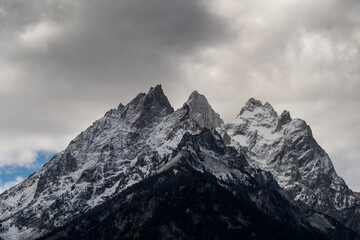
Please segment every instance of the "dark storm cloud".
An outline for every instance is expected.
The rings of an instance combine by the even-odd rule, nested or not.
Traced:
[[[359,16],[360,6],[359,1],[320,0],[315,2],[310,0],[296,1],[282,1],[251,0],[253,1],[238,1],[214,2],[213,8],[218,10],[218,14],[226,18],[231,24],[234,36],[225,46],[212,48],[202,52],[186,63],[187,76],[206,76],[197,81],[188,83],[195,89],[201,89],[205,85],[204,94],[214,102],[213,107],[219,111],[225,119],[231,119],[235,116],[234,109],[240,110],[246,100],[251,96],[272,103],[279,113],[284,109],[290,110],[292,116],[305,119],[312,128],[315,137],[320,144],[330,155],[339,174],[355,189],[360,190],[358,171],[360,151],[355,147],[360,145],[359,125],[360,119],[360,77],[360,20]],[[343,149],[349,149],[349,154],[343,154]]]
[[[110,106],[114,107],[121,101],[128,101],[140,91],[146,91],[150,86],[163,82],[176,84],[182,78],[179,66],[186,57],[210,45],[214,46],[224,41],[227,36],[227,26],[222,20],[208,11],[205,1],[143,0],[136,1],[116,0],[95,1],[91,0],[76,1],[37,1],[1,1],[0,14],[2,27],[0,38],[3,46],[0,57],[0,63],[3,67],[1,78],[0,102],[2,142],[4,142],[0,156],[0,164],[15,162],[19,164],[31,161],[36,150],[53,150],[59,146],[60,139],[72,137],[104,112]],[[19,153],[17,147],[21,141],[25,153]],[[52,138],[57,135],[57,141]]]
[[[202,1],[178,1],[155,0],[147,1],[122,1],[106,0],[104,1],[79,1],[66,20],[58,25],[54,22],[54,28],[58,28],[59,35],[45,43],[45,50],[41,51],[35,48],[25,51],[16,49],[11,57],[14,63],[19,63],[35,73],[35,77],[40,78],[47,82],[56,81],[71,81],[71,86],[83,87],[82,83],[86,82],[86,87],[99,87],[98,81],[103,81],[105,85],[120,82],[124,84],[137,81],[137,87],[142,86],[146,81],[150,85],[158,81],[173,79],[178,75],[177,65],[180,58],[210,44],[214,44],[223,39],[226,32],[226,26],[207,11]]]

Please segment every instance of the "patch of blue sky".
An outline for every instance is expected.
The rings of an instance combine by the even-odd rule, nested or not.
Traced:
[[[21,180],[25,179],[33,173],[39,171],[45,163],[49,161],[54,155],[56,153],[39,151],[38,153],[37,151],[37,156],[34,162],[26,166],[7,165],[0,167],[0,190],[4,190],[5,186],[8,188],[17,183]]]

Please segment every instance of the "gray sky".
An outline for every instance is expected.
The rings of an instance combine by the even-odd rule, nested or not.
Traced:
[[[328,152],[339,175],[343,177],[352,189],[360,191],[360,14],[360,3],[356,0],[242,0],[104,0],[100,1],[90,0],[0,0],[0,165],[10,165],[30,166],[39,151],[59,151],[65,148],[70,140],[110,109],[115,107],[121,102],[126,103],[138,93],[147,91],[151,86],[161,83],[174,108],[180,107],[195,88],[207,97],[215,110],[228,122],[235,117],[249,97],[254,97],[264,102],[269,101],[279,113],[286,108],[293,117],[306,120],[319,144]]]

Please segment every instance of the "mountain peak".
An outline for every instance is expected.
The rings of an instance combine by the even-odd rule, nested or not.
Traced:
[[[125,106],[121,103],[119,104],[117,109],[120,110],[124,108]]]
[[[290,115],[290,112],[286,110],[284,110],[280,116],[279,119],[286,120],[287,121],[291,121],[292,119]]]
[[[145,102],[143,103],[149,107],[155,107],[159,106],[160,107],[164,107],[165,109],[168,113],[172,113],[174,111],[170,103],[164,93],[162,88],[160,84],[153,87],[151,87],[149,91],[144,97],[145,97]]]
[[[204,96],[200,94],[197,90],[195,90],[190,94],[189,99],[188,101],[192,99],[194,99],[202,96],[203,98]]]
[[[207,100],[206,97],[195,90],[190,94],[188,101],[184,105],[188,106],[189,112],[189,116],[194,120],[202,127],[204,127],[210,129],[215,128],[220,126],[224,123],[219,114],[214,111]]]
[[[241,115],[246,111],[248,111],[253,112],[255,108],[262,107],[263,105],[260,100],[256,100],[255,98],[250,98],[246,103],[244,107],[241,109],[240,114]]]
[[[263,106],[260,100],[254,99],[256,98],[251,97],[246,103],[246,106],[251,106],[256,107]]]
[[[292,119],[289,112],[286,110],[285,109],[279,117],[278,116],[276,131],[280,130],[284,125],[289,123],[293,120]]]
[[[174,110],[171,105],[164,93],[160,85],[156,85],[155,87],[151,87],[147,94],[143,93],[139,94],[124,107],[120,109],[122,109],[121,114],[121,118],[123,118],[134,127],[140,128],[145,127],[154,122],[174,112]]]
[[[259,100],[254,99],[256,98],[250,98],[246,103],[244,107],[241,110],[239,116],[243,116],[246,112],[253,117],[260,116],[260,115],[264,117],[269,117],[273,118],[278,116],[276,112],[273,108],[271,104],[267,102],[264,104]]]
[[[163,92],[162,85],[160,84],[156,85],[155,87],[151,87],[149,91],[148,90],[148,94],[154,93],[157,92],[164,94]]]
[[[255,213],[248,206],[266,215],[254,215],[255,224],[260,218],[262,227],[268,221],[283,219],[285,226],[314,227],[317,232],[330,229],[336,233],[337,238],[325,239],[356,239],[340,237],[339,230],[350,227],[360,233],[360,198],[349,190],[344,181],[337,175],[329,158],[313,137],[310,129],[303,120],[291,119],[289,112],[285,111],[278,117],[271,104],[251,98],[242,109],[236,122],[226,125],[220,117],[212,108],[204,95],[194,90],[182,108],[174,112],[160,85],[156,85],[146,93],[139,93],[130,103],[111,110],[75,138],[64,151],[58,153],[37,173],[0,195],[0,239],[34,239],[50,231],[58,229],[67,237],[82,239],[109,239],[120,231],[130,231],[132,235],[115,235],[120,237],[135,238],[141,236],[153,236],[158,239],[192,235],[183,235],[181,224],[175,225],[172,219],[162,220],[165,213],[173,211],[167,209],[157,213],[152,212],[150,217],[156,225],[147,223],[151,232],[144,232],[144,217],[148,219],[150,209],[142,207],[150,204],[151,210],[158,210],[160,206],[173,206],[173,199],[186,197],[185,202],[178,201],[174,208],[184,215],[191,226],[208,226],[219,225],[224,226],[225,238],[234,238],[233,230],[238,229],[243,237],[243,231],[253,235],[254,225],[244,213]],[[229,201],[218,194],[212,194],[214,202],[205,201],[200,203],[183,189],[186,183],[189,191],[202,193],[201,200],[206,199],[215,191],[211,190],[209,183],[220,184],[215,190],[222,186],[230,198],[242,197],[237,202]],[[248,209],[242,212],[226,205],[222,207],[218,203],[233,202]],[[71,230],[63,230],[72,223],[82,233],[75,236]],[[93,230],[95,225],[107,228],[98,235]],[[218,216],[223,222],[208,218],[210,209],[214,211],[211,216]],[[203,185],[193,191],[199,179],[204,179]],[[204,219],[209,222],[199,224],[192,219]],[[78,221],[85,214],[92,220]],[[109,222],[115,226],[115,232],[107,227]],[[204,217],[198,218],[199,209],[203,209]],[[87,227],[91,228],[84,237],[82,230]],[[154,236],[154,229],[158,229],[161,237]],[[310,235],[300,239],[319,239]],[[237,226],[229,229],[229,220]],[[184,218],[176,213],[174,220]],[[49,239],[52,235],[46,235],[41,239]],[[101,212],[101,217],[90,209]],[[105,222],[106,216],[115,217]],[[235,215],[222,217],[229,212]],[[192,208],[186,202],[194,203]],[[275,232],[271,226],[268,232]],[[176,206],[186,206],[179,210]],[[206,237],[211,236],[205,231]],[[198,175],[202,178],[192,178]]]

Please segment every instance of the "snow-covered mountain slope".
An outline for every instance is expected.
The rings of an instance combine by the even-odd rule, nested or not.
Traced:
[[[216,124],[222,121],[213,111],[204,96],[195,91],[181,109],[174,111],[163,92],[159,84],[146,94],[141,93],[124,107],[121,103],[117,109],[113,109],[74,139],[65,150],[55,155],[39,172],[32,175],[22,183],[7,191],[0,196],[0,220],[3,224],[3,229],[10,229],[17,237],[38,236],[50,228],[62,225],[74,217],[103,202],[124,189],[156,172],[167,160],[186,132],[196,133],[202,129],[201,125],[210,118]]]
[[[240,149],[245,149],[250,159],[249,163],[254,167],[271,172],[274,177],[282,188],[289,194],[290,198],[304,203],[313,209],[318,211],[327,213],[340,219],[336,210],[343,211],[359,206],[359,199],[347,186],[342,178],[338,176],[327,154],[317,143],[313,137],[310,127],[302,119],[291,119],[289,112],[285,111],[279,116],[274,110],[272,106],[268,103],[263,104],[259,101],[251,98],[241,110],[234,122],[226,125],[226,131],[232,139],[232,145]]]
[[[168,163],[156,174],[128,188],[110,200],[99,206],[73,221],[49,233],[40,239],[185,239],[315,239],[354,239],[358,235],[350,230],[343,227],[336,221],[324,215],[313,212],[305,213],[297,206],[288,201],[285,197],[279,194],[280,188],[269,172],[251,168],[247,163],[246,156],[242,153],[237,152],[233,147],[226,147],[217,131],[204,128],[199,134],[186,133]]]
[[[314,226],[321,231],[325,226],[336,229],[336,225],[330,225],[325,221],[320,220],[323,213],[331,215],[339,221],[360,232],[358,206],[359,200],[336,173],[329,158],[312,137],[310,129],[303,120],[292,120],[286,111],[279,117],[269,104],[262,105],[258,100],[250,99],[233,124],[225,124],[219,115],[213,110],[204,96],[194,91],[182,108],[174,111],[159,85],[150,89],[147,94],[141,93],[125,106],[121,104],[115,109],[109,111],[100,119],[74,139],[65,150],[57,154],[39,171],[21,183],[0,195],[0,238],[9,239],[33,239],[69,222],[103,203],[137,183],[157,174],[163,173],[185,161],[196,171],[213,176],[226,187],[235,189],[238,185],[274,191],[288,198],[291,205],[294,199],[301,204],[306,203],[305,209],[319,211],[319,218],[311,214],[318,226]],[[246,195],[263,211],[270,215],[273,208],[268,207],[264,195]]]

